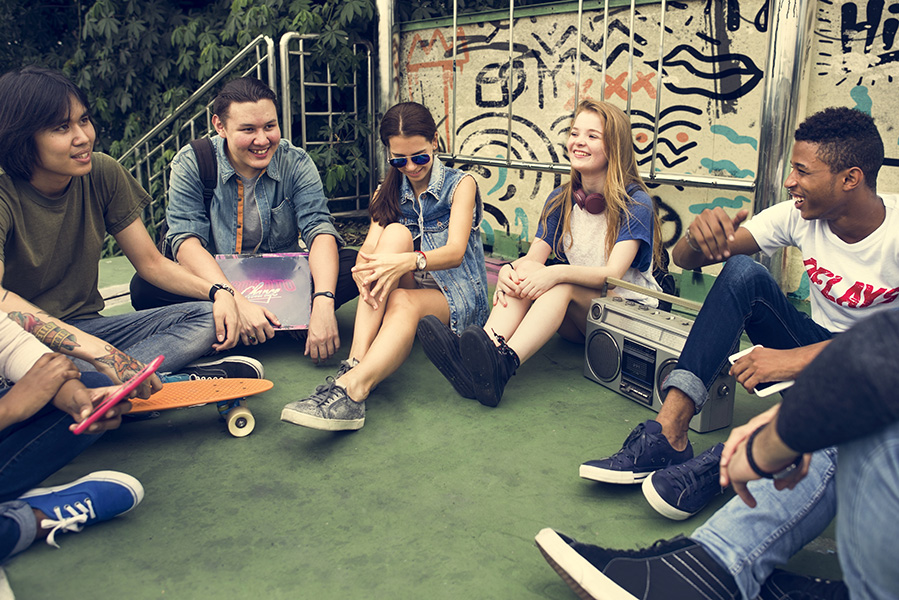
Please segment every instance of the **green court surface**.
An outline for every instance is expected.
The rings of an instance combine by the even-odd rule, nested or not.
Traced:
[[[131,422],[108,434],[47,482],[57,485],[96,470],[117,469],[137,477],[147,490],[143,503],[128,515],[58,538],[61,550],[38,543],[6,565],[10,585],[19,599],[190,599],[235,598],[308,599],[366,598],[389,599],[571,599],[575,596],[543,560],[532,539],[541,528],[550,526],[586,542],[621,548],[646,547],[657,539],[690,532],[732,496],[727,492],[693,520],[669,522],[649,508],[638,486],[603,485],[578,478],[579,463],[613,454],[633,427],[655,413],[583,377],[584,349],[555,337],[511,379],[502,402],[495,410],[457,396],[416,345],[405,365],[370,395],[364,429],[353,433],[325,433],[282,423],[279,418],[283,404],[306,396],[338,367],[336,360],[318,368],[303,356],[302,346],[286,336],[246,352],[261,360],[275,388],[247,401],[257,420],[255,432],[243,439],[231,437],[212,406],[170,411],[153,420]],[[813,575],[839,576],[832,528],[791,561],[790,568]],[[740,424],[772,404],[738,391],[734,421]],[[349,348],[355,302],[338,310],[344,358]],[[690,436],[697,453],[726,438],[727,430]],[[114,283],[125,283],[131,274],[123,271]]]

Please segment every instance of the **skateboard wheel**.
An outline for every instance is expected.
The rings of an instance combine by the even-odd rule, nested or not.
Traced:
[[[234,408],[228,413],[227,420],[228,429],[232,436],[237,437],[244,437],[250,434],[255,429],[255,419],[249,409],[240,406]]]

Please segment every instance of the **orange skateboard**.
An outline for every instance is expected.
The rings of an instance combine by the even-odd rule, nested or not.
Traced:
[[[255,426],[255,419],[245,404],[244,398],[267,391],[273,387],[273,382],[263,379],[221,378],[164,383],[161,390],[147,399],[136,398],[131,400],[132,406],[131,413],[138,413],[187,407],[199,406],[215,402],[220,415],[226,422],[230,433],[236,437],[244,437],[250,434]]]

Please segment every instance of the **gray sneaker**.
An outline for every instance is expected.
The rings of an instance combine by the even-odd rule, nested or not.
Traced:
[[[336,385],[333,377],[327,377],[327,383],[317,387],[315,393],[305,399],[287,404],[282,411],[281,420],[287,422],[315,429],[330,431],[353,430],[361,429],[364,424],[365,416],[365,408],[364,401],[357,403],[350,399],[344,389]]]

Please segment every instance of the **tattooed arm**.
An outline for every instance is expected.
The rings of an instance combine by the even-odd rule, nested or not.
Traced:
[[[8,317],[53,350],[72,357],[81,359],[92,364],[96,370],[108,376],[115,382],[124,382],[144,367],[142,363],[132,358],[101,339],[81,331],[75,327],[53,317],[19,296],[0,286],[0,309],[8,313]],[[137,396],[145,398],[161,388],[161,383],[155,373],[138,388]],[[5,270],[0,262],[0,282]]]

